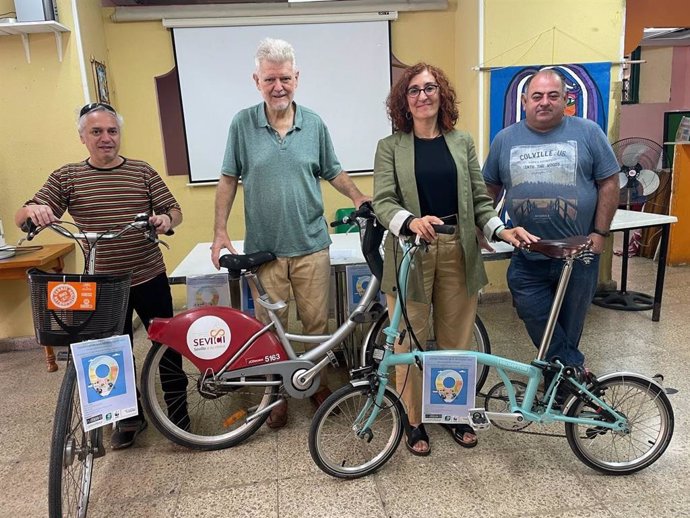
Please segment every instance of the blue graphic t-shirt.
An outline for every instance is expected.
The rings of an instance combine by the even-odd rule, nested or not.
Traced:
[[[557,239],[575,235],[588,235],[592,230],[597,201],[597,187],[596,183],[618,172],[619,168],[616,158],[605,135],[596,123],[577,117],[564,117],[562,123],[551,131],[544,133],[531,130],[523,120],[499,132],[492,144],[483,171],[485,181],[490,184],[503,185],[506,190],[505,206],[514,226],[523,226],[530,232],[545,239]]]

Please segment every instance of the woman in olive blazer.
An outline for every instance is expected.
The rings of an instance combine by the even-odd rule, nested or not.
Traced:
[[[466,133],[454,129],[458,113],[455,93],[443,71],[424,62],[407,69],[393,87],[387,101],[387,109],[396,132],[378,142],[374,170],[374,208],[378,218],[389,231],[385,244],[384,275],[382,284],[391,314],[395,304],[396,264],[402,257],[397,236],[417,234],[431,244],[428,253],[416,253],[408,281],[407,314],[418,341],[424,344],[429,333],[431,306],[434,310],[433,324],[438,347],[443,349],[466,348],[472,332],[479,291],[487,282],[476,229],[480,229],[488,239],[501,239],[517,245],[522,241],[532,241],[533,237],[522,229],[506,229],[493,208],[493,202],[486,189],[471,137]],[[422,456],[430,454],[429,438],[421,421],[421,374],[418,369],[398,366],[396,370],[396,383],[407,408],[409,423],[406,445],[413,454]],[[457,443],[464,447],[474,447],[478,442],[470,425],[450,425],[446,427]],[[455,235],[437,235],[431,225],[444,223],[456,225]],[[409,335],[404,344],[396,344],[396,352],[409,351]]]

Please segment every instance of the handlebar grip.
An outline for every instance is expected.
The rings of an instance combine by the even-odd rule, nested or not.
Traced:
[[[432,224],[432,226],[434,230],[437,234],[447,234],[451,235],[455,233],[456,227],[455,225],[448,225],[444,224],[440,225]]]
[[[340,220],[331,221],[329,225],[332,227],[336,227],[340,225],[350,225],[354,224],[356,218],[366,218],[373,217],[374,213],[373,208],[371,202],[367,201],[361,204],[359,208],[351,212],[348,216],[344,217]]]
[[[20,229],[24,232],[28,234],[33,233],[37,228],[37,227],[31,218],[27,218],[25,222],[21,225]]]

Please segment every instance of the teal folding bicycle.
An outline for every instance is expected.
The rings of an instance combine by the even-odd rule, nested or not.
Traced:
[[[674,411],[664,389],[655,379],[631,372],[617,372],[597,377],[582,369],[545,359],[575,260],[591,261],[591,241],[582,235],[562,240],[544,240],[525,246],[528,250],[565,261],[556,294],[536,359],[528,364],[491,354],[465,350],[433,351],[434,356],[475,356],[478,368],[493,368],[502,382],[489,391],[484,408],[471,408],[465,420],[477,431],[489,428],[492,423],[502,429],[519,430],[532,423],[564,422],[567,442],[577,457],[588,466],[603,473],[614,475],[630,474],[650,466],[663,454],[670,442],[674,428]],[[402,246],[404,255],[399,272],[399,293],[390,326],[385,330],[386,341],[365,357],[372,358],[368,364],[351,372],[353,381],[335,392],[323,403],[314,416],[309,433],[309,452],[319,468],[333,477],[351,479],[368,475],[383,466],[396,451],[408,422],[405,408],[399,395],[389,384],[389,373],[394,365],[408,365],[412,368],[422,367],[429,352],[418,350],[407,353],[393,353],[393,345],[401,334],[398,330],[402,317],[408,273],[413,254],[425,245],[403,241]],[[528,378],[526,382],[510,380],[508,372]],[[542,391],[538,388],[547,373],[552,380]],[[568,394],[562,405],[557,402],[557,394]]]

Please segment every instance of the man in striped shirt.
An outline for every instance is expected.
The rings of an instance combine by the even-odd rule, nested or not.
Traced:
[[[58,221],[67,210],[82,231],[99,233],[118,228],[134,219],[137,214],[146,213],[151,215],[149,221],[160,235],[182,223],[182,213],[179,205],[157,172],[146,162],[126,158],[119,155],[122,118],[111,106],[104,103],[92,103],[83,107],[79,115],[78,128],[80,138],[89,151],[89,157],[84,161],[68,164],[54,171],[43,186],[16,214],[15,221],[19,227],[30,217],[35,224],[43,226]],[[150,242],[141,232],[131,231],[117,239],[99,243],[95,269],[98,274],[119,273],[131,273],[132,279],[124,331],[133,339],[132,318],[134,310],[146,327],[153,317],[173,317],[172,298],[162,254],[157,244]],[[185,392],[186,380],[182,375],[166,377],[164,388],[170,416],[183,427],[190,427],[185,401],[172,395]],[[112,435],[111,444],[113,449],[127,448],[133,444],[137,435],[147,427],[137,392],[138,416],[120,421]],[[181,356],[169,349],[167,361],[181,374]]]

